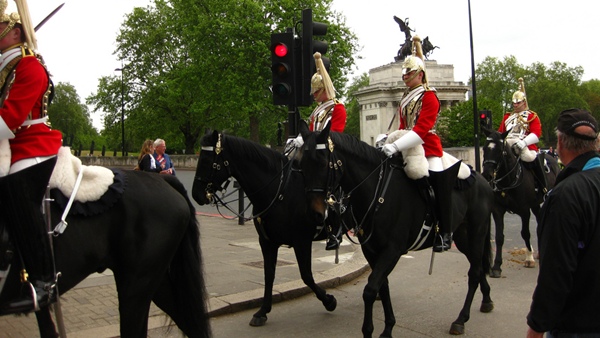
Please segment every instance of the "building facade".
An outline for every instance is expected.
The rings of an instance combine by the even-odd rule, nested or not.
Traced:
[[[360,89],[356,94],[360,107],[360,130],[361,140],[374,146],[377,135],[397,130],[399,125],[398,112],[398,104],[406,88],[402,79],[402,60],[369,70],[370,85]],[[454,66],[438,64],[435,60],[425,60],[429,86],[436,88],[442,111],[466,100],[470,87],[461,82],[454,81]]]

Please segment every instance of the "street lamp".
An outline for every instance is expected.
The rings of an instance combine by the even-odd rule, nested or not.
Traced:
[[[122,143],[121,146],[122,156],[125,156],[125,140],[124,119],[124,84],[123,77],[124,71],[127,67],[128,66],[123,66],[123,62],[121,68],[116,68],[115,71],[117,71],[121,72],[121,135],[122,133],[121,138]]]

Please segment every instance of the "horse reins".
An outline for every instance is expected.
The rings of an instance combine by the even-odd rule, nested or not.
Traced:
[[[336,177],[337,170],[342,170],[343,162],[335,157],[333,140],[328,136],[328,144],[317,144],[315,150],[329,150],[329,159],[327,169],[328,170],[326,188],[317,188],[307,189],[308,192],[322,192],[326,191],[327,198],[324,202],[335,211],[334,204],[342,204],[344,199],[350,199],[352,193],[370,178],[374,173],[379,172],[377,185],[372,199],[361,221],[357,222],[353,212],[351,211],[352,216],[356,226],[352,228],[355,233],[361,232],[365,222],[377,200],[378,203],[373,212],[377,212],[379,207],[384,201],[384,196],[392,176],[392,170],[388,171],[387,178],[383,185],[386,167],[384,164],[390,159],[387,157],[372,171],[367,176],[345,195],[340,196],[340,200],[336,201],[335,195],[333,191],[337,190],[338,184]],[[371,231],[363,242],[363,244],[368,241],[373,233],[373,227],[371,227]],[[339,215],[342,223],[347,230],[350,230],[345,223],[340,213]],[[349,236],[348,239],[355,244],[360,244],[353,241]],[[341,205],[338,209],[342,209]],[[381,194],[378,193],[381,189]]]
[[[279,176],[279,183],[276,194],[274,196],[267,207],[260,212],[249,217],[243,217],[243,213],[251,206],[248,205],[241,214],[232,209],[227,202],[223,201],[215,192],[212,188],[212,180],[211,180],[215,173],[221,170],[221,166],[218,161],[223,151],[221,136],[219,133],[219,137],[215,146],[203,146],[201,151],[214,151],[215,155],[212,166],[212,171],[208,179],[205,180],[200,177],[196,176],[195,179],[206,184],[206,188],[205,190],[207,198],[210,200],[214,197],[217,208],[221,205],[234,214],[234,217],[242,218],[246,221],[252,220],[258,218],[266,213],[274,205],[277,200],[282,200],[283,196],[282,189],[286,186],[292,171],[292,161],[288,161],[285,165],[281,160],[281,171],[262,187],[259,189],[251,193],[246,192],[247,196],[255,194],[269,186]],[[233,177],[229,166],[229,161],[223,158],[223,165],[227,170],[228,178]],[[224,182],[226,187],[220,186],[215,190],[221,191],[225,190],[230,181],[229,179]],[[287,166],[288,179],[284,181]],[[220,211],[221,216],[225,217]]]
[[[494,192],[502,192],[514,189],[520,186],[522,182],[523,177],[522,172],[522,168],[519,162],[519,159],[517,158],[514,165],[502,176],[500,178],[496,178],[496,176],[499,171],[501,167],[497,161],[493,160],[484,160],[483,165],[490,163],[494,165],[493,177],[490,181],[490,184]],[[506,148],[506,140],[502,140],[502,146],[501,153],[503,154],[502,159],[502,163],[508,170],[509,166],[506,160],[506,155],[508,155]],[[511,181],[510,185],[503,187],[501,187],[499,183],[509,178],[513,171],[515,176],[515,180]]]

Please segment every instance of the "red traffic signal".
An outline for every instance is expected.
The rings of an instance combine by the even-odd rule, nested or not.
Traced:
[[[288,46],[287,46],[283,43],[277,43],[273,48],[273,50],[276,56],[281,58],[285,57],[288,53],[289,51]]]
[[[293,94],[295,86],[294,65],[294,37],[292,32],[274,33],[271,36],[271,59],[273,104],[278,105],[286,105],[291,106],[295,105],[295,98]]]
[[[491,130],[493,129],[492,118],[492,112],[489,110],[482,110],[484,111],[480,111],[480,117],[479,115],[480,125],[483,129],[484,128]]]

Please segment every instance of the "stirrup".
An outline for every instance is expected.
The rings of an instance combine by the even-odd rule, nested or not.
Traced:
[[[27,282],[30,293],[26,296],[19,299],[10,301],[0,305],[0,314],[27,313],[33,311],[38,311],[42,308],[46,307],[57,301],[56,283],[51,283],[35,282],[39,286],[34,286],[31,282]]]
[[[448,250],[451,248],[452,240],[452,235],[450,234],[445,233],[443,234],[437,234],[434,238],[434,243],[432,248],[434,252],[443,252]]]
[[[325,248],[327,251],[339,249],[341,240],[340,242],[336,236],[333,235],[329,235],[326,244],[326,248]]]

